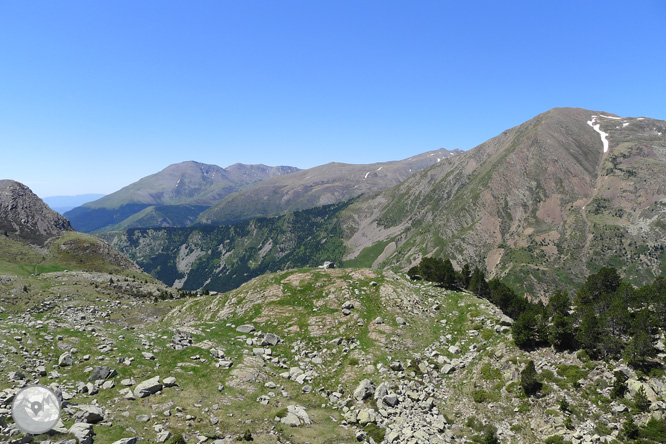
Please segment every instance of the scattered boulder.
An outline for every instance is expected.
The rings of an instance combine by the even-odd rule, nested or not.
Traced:
[[[58,361],[58,365],[62,367],[72,366],[74,362],[72,355],[68,352],[65,352],[60,356]]]
[[[159,432],[156,437],[156,442],[159,443],[163,443],[167,441],[171,436],[171,433],[168,431],[161,431],[163,432]]]
[[[271,333],[266,333],[262,339],[261,341],[261,345],[264,346],[273,346],[277,345],[280,341],[280,337],[278,335]]]
[[[134,437],[132,438],[125,438],[118,440],[111,444],[136,444],[139,442],[139,438],[138,437]]]
[[[90,424],[94,424],[99,422],[104,419],[104,414],[103,410],[99,407],[95,405],[78,405],[77,407],[78,411],[74,414],[74,418],[79,422],[82,422]]]
[[[176,350],[181,350],[192,345],[193,343],[193,339],[191,333],[187,332],[188,331],[177,330],[174,334],[172,338],[172,342],[171,346]]]
[[[448,348],[449,353],[454,354],[459,354],[461,353],[461,349],[457,346],[453,345]]]
[[[211,356],[212,356],[217,359],[221,359],[225,357],[225,355],[224,351],[215,348],[211,348],[210,351]]]
[[[394,407],[398,402],[398,396],[394,393],[390,393],[382,398],[382,402],[387,405],[391,407]]]
[[[287,415],[281,419],[281,423],[293,427],[304,425],[310,425],[311,423],[309,416],[303,407],[296,405],[290,405],[286,408],[288,409]]]
[[[136,399],[131,389],[127,388],[125,388],[121,390],[118,393],[126,399],[131,400],[132,400]]]
[[[69,432],[71,434],[78,440],[79,444],[93,444],[93,437],[94,433],[93,429],[93,425],[88,423],[77,422],[70,427]]]
[[[375,390],[375,385],[372,381],[368,379],[364,379],[358,386],[354,391],[353,395],[356,400],[361,401],[368,398],[374,394]]]
[[[247,324],[243,324],[245,325],[241,325],[236,328],[236,331],[243,333],[250,333],[255,331],[256,329],[253,325]]]
[[[117,371],[106,366],[99,366],[94,368],[91,374],[88,379],[89,382],[93,382],[99,380],[104,380],[109,379],[117,375]]]
[[[159,381],[160,379],[158,375],[154,377],[140,383],[135,387],[134,392],[135,397],[139,398],[143,398],[151,395],[157,392],[162,390],[163,386]]]
[[[25,379],[25,375],[19,371],[13,371],[8,374],[8,378],[10,381],[14,381],[14,382],[23,380]]]

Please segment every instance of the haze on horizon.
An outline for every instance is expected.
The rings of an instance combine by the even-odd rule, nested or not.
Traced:
[[[41,197],[95,193],[108,194],[176,162],[193,160],[225,167],[235,163],[285,165],[307,168],[330,162],[365,163],[400,159],[438,148],[466,150],[553,107],[581,107],[627,116],[665,119],[663,84],[666,4],[658,0],[585,4],[569,0],[555,3],[513,2],[510,6],[478,1],[459,3],[420,1],[397,5],[378,1],[321,3],[300,1],[270,2],[201,1],[195,4],[149,1],[31,3],[3,2],[0,6],[0,38],[4,43],[0,115],[1,177],[25,183]]]

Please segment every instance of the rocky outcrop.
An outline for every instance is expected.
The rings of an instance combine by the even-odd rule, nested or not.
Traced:
[[[18,182],[10,180],[0,180],[0,236],[6,236],[22,240],[35,245],[43,245],[50,239],[58,236],[67,231],[74,231],[68,220],[56,212],[52,210],[36,195],[26,186]]]

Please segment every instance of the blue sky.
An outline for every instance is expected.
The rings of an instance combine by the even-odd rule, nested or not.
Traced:
[[[178,161],[193,160],[225,166],[238,162],[310,167],[333,161],[363,163],[400,159],[439,147],[466,150],[555,106],[574,106],[618,114],[666,119],[666,1],[408,1],[236,1],[8,1],[0,1],[0,177],[23,181],[40,196],[109,193]]]

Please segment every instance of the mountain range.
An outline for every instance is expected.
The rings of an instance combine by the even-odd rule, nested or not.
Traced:
[[[227,195],[272,177],[298,171],[296,167],[234,164],[226,168],[191,161],[172,165],[157,173],[144,178],[100,199],[88,203],[69,211],[65,215],[76,229],[83,232],[104,231],[134,227],[157,226],[185,226],[195,221],[200,212],[218,202]]]
[[[161,279],[192,289],[208,284],[213,289],[266,272],[289,266],[315,265],[325,252],[331,259],[351,265],[406,269],[426,255],[450,257],[457,268],[468,262],[534,296],[543,296],[550,290],[575,288],[586,275],[608,265],[615,266],[633,282],[642,284],[664,273],[666,228],[663,215],[666,210],[666,122],[647,118],[623,118],[609,113],[570,108],[555,108],[505,132],[475,148],[439,161],[388,189],[367,192],[344,204],[326,207],[320,210],[289,213],[275,220],[258,219],[224,229],[190,227],[179,229],[137,229],[104,237]],[[277,194],[272,203],[285,197]],[[256,203],[247,198],[248,208]]]
[[[383,190],[396,185],[422,169],[461,153],[463,151],[441,149],[423,153],[403,160],[368,164],[354,164],[332,163],[300,171],[293,174],[275,177],[264,181],[248,189],[228,195],[217,204],[200,215],[197,222],[204,225],[221,225],[261,217],[275,216],[295,211],[342,202],[367,192]]]
[[[363,165],[332,163],[304,170],[293,167],[235,164],[227,168],[193,162],[185,162],[173,165],[105,197],[69,211],[66,215],[76,229],[84,232],[113,231],[131,228],[178,227],[193,225],[223,225],[253,218],[280,215],[288,212],[345,201],[368,191],[382,190],[398,184],[415,172],[461,152],[438,149],[402,160]]]

